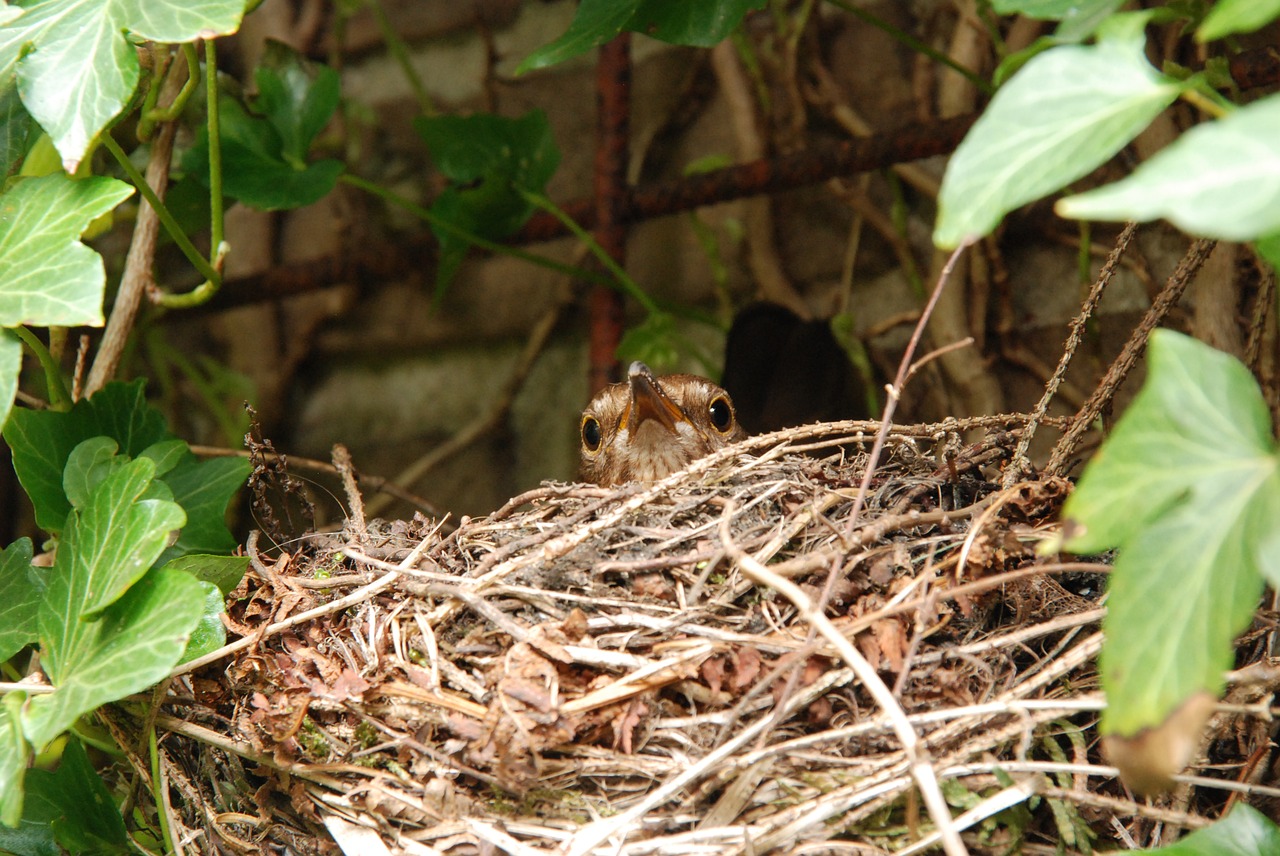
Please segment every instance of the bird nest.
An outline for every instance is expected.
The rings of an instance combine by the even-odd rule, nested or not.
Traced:
[[[156,719],[174,833],[200,852],[322,852],[371,853],[618,853],[916,852],[960,831],[973,852],[1088,852],[1093,837],[1166,820],[1196,826],[1201,802],[1188,790],[1174,809],[1130,800],[1097,763],[1093,728],[1100,705],[1094,670],[1104,566],[1038,553],[1070,487],[1060,478],[1031,479],[1002,489],[997,477],[1016,440],[1016,423],[992,420],[979,443],[963,442],[958,423],[893,430],[864,486],[871,425],[836,422],[752,439],[711,455],[662,482],[613,489],[549,483],[451,531],[428,519],[384,525],[353,520],[341,537],[315,537],[307,550],[255,558],[229,609],[235,650],[175,681]],[[937,827],[938,808],[957,819]]]

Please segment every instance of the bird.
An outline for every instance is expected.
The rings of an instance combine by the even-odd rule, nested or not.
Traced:
[[[580,480],[603,486],[614,486],[632,481],[649,482],[661,479],[714,451],[748,436],[739,422],[731,398],[725,390],[706,378],[689,374],[672,374],[657,378],[644,362],[631,362],[627,380],[607,386],[598,393],[583,412],[580,421]]]

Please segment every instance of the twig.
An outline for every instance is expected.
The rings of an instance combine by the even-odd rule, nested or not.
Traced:
[[[85,395],[83,384],[90,346],[90,337],[86,334],[82,334],[79,338],[79,343],[77,348],[75,365],[72,377],[72,387],[71,396],[73,401],[80,401]]]
[[[178,666],[168,676],[174,677],[194,671],[216,661],[250,647],[261,640],[316,618],[335,613],[369,599],[386,588],[400,576],[400,571],[391,571],[367,585],[341,598],[267,626],[262,633],[241,638],[201,657]]]
[[[487,844],[489,852],[498,852],[512,854],[512,856],[541,856],[545,853],[543,849],[527,845],[490,823],[485,822],[477,818],[472,817],[464,819],[467,826],[472,832],[483,844]]]
[[[314,766],[302,763],[291,764],[274,755],[257,751],[254,747],[245,742],[234,740],[221,733],[173,716],[161,714],[156,720],[157,727],[274,769],[285,771],[302,779],[323,785],[336,791],[345,793],[347,789],[342,781],[316,771]]]
[[[962,245],[953,252],[941,269],[936,285],[914,329],[900,363],[893,383],[886,388],[887,397],[885,406],[860,484],[848,517],[850,528],[856,526],[875,470],[893,423],[893,417],[905,383],[909,375],[914,356],[929,320],[956,263],[967,245]],[[828,599],[831,583],[829,579],[820,602],[823,609]]]
[[[120,284],[101,342],[83,391],[85,397],[91,396],[115,376],[129,336],[133,331],[138,308],[142,298],[152,283],[152,270],[160,224],[156,210],[144,196],[139,204],[130,246]],[[177,125],[173,120],[162,124],[152,140],[145,180],[161,201],[166,193]],[[170,66],[162,88],[161,99],[167,105],[180,92],[187,75],[187,63],[173,62]]]
[[[1268,322],[1272,315],[1273,303],[1276,290],[1276,275],[1270,264],[1263,260],[1254,249],[1251,254],[1257,271],[1261,281],[1251,315],[1249,332],[1245,349],[1245,361],[1255,376],[1260,375],[1262,343]]]
[[[903,381],[903,386],[913,378],[921,368],[933,361],[953,352],[970,346],[974,344],[974,337],[970,336],[934,349],[911,364]]]
[[[958,580],[965,578],[965,570],[969,554],[984,526],[1003,506],[1017,497],[1021,489],[1034,486],[1034,482],[1025,482],[1004,487],[999,493],[990,495],[983,500],[985,506],[977,520],[970,526],[963,543],[956,562],[955,576]]]
[[[1152,304],[1097,388],[1077,414],[1070,428],[1055,446],[1045,471],[1047,475],[1065,476],[1069,469],[1069,461],[1092,424],[1110,404],[1118,389],[1144,350],[1149,335],[1177,303],[1203,263],[1216,245],[1216,240],[1197,239],[1191,246]]]
[[[914,727],[964,719],[988,721],[997,716],[1018,715],[1031,712],[1050,713],[1055,719],[1076,712],[1096,712],[1105,708],[1105,701],[1099,696],[1089,698],[1073,699],[1028,699],[993,702],[908,714],[907,719]],[[892,727],[885,717],[879,717],[844,727],[831,729],[781,742],[737,759],[737,765],[749,765],[766,756],[794,753],[826,743],[845,744],[855,738],[887,731]]]
[[[734,502],[730,500],[721,518],[720,539],[726,551],[746,574],[758,584],[767,586],[787,598],[816,632],[826,639],[857,676],[891,722],[908,761],[913,778],[916,782],[931,817],[940,833],[944,850],[951,856],[960,856],[968,852],[952,822],[950,811],[940,789],[936,775],[905,712],[873,667],[823,613],[824,606],[811,600],[799,586],[771,571],[737,546],[728,528]]]
[[[416,508],[426,514],[442,521],[449,513],[430,500],[411,492],[385,477],[360,473],[358,469],[353,470],[359,483],[367,489],[385,493]],[[201,457],[253,457],[253,453],[246,450],[200,445],[191,445],[191,450]],[[287,463],[334,475],[341,475],[332,463],[290,454]],[[283,456],[275,451],[261,450],[257,455],[264,460],[275,461]],[[457,526],[450,522],[443,522],[446,532],[453,530]]]
[[[0,694],[11,692],[22,692],[30,695],[34,695],[52,693],[58,690],[58,687],[46,684],[36,684],[19,681],[20,682],[0,682]]]
[[[984,800],[955,818],[954,822],[956,829],[969,829],[990,817],[1027,800],[1040,793],[1037,779],[1029,779],[1020,783],[1007,787]],[[910,856],[934,848],[942,839],[942,831],[934,831],[917,842],[896,852],[895,856]]]
[[[600,820],[581,828],[571,837],[569,847],[564,850],[567,856],[582,856],[618,831],[628,829],[637,820],[653,809],[665,803],[692,783],[704,777],[745,744],[755,739],[770,726],[770,717],[765,716],[746,726],[733,736],[691,764],[679,767],[679,772],[646,795],[637,803],[618,815]],[[778,703],[789,714],[810,700],[803,693]]]
[[[881,419],[847,518],[850,541],[867,497],[872,477],[878,465],[893,423],[893,417],[904,386],[911,373],[915,353],[933,311],[954,266],[967,245],[962,244],[950,256],[940,272],[937,283],[917,323],[901,360],[893,383],[886,388],[886,402]],[[841,563],[839,555],[833,556],[815,607],[815,612],[825,620],[825,611],[834,590]],[[947,837],[945,848],[949,854],[966,853],[965,848],[953,830],[952,835]],[[917,778],[931,814],[935,813],[934,796],[925,788],[923,778]],[[810,623],[806,644],[812,644],[820,625]],[[784,691],[784,695],[791,692],[798,674],[793,672]],[[884,687],[888,698],[893,699],[893,693]],[[945,811],[945,803],[938,795],[940,804]],[[909,745],[904,737],[904,747]]]
[[[402,561],[397,569],[388,572],[367,585],[341,598],[267,626],[262,632],[239,639],[201,657],[178,666],[169,674],[169,678],[188,673],[259,643],[263,639],[322,616],[332,614],[369,599],[388,587],[401,576],[402,569],[411,567],[425,551],[432,535],[420,542],[410,554]]]
[[[1136,232],[1137,223],[1131,222],[1124,227],[1081,308],[1070,324],[1069,331],[1057,368],[1045,387],[1044,393],[1031,413],[1031,418],[1024,430],[1008,467],[1003,475],[1003,486],[1009,488],[1028,466],[1028,450],[1040,422],[1044,417],[1065,376],[1068,367],[1084,335],[1088,323],[1100,301],[1105,290]]]
[[[1077,773],[1114,779],[1118,777],[1118,768],[1112,766],[1042,761],[993,761],[995,762],[969,764],[946,770],[947,774],[966,775],[998,769],[1014,772],[1054,772]],[[1177,782],[1224,791],[1250,793],[1275,798],[1280,797],[1280,788],[1247,784],[1225,779],[1180,774],[1173,777]],[[1128,806],[1126,811],[1135,811],[1135,806]]]
[[[338,443],[332,449],[333,468],[340,474],[351,520],[351,530],[360,543],[366,543],[369,534],[364,506],[364,501],[359,489],[350,452],[345,445]]]

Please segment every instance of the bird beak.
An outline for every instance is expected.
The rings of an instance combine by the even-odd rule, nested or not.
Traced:
[[[631,364],[628,373],[630,392],[630,404],[623,426],[633,431],[647,420],[655,420],[671,432],[675,434],[677,423],[689,421],[684,413],[662,390],[650,369],[642,362],[636,361]]]

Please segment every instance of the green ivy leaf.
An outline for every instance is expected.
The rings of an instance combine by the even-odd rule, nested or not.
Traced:
[[[58,172],[45,177],[22,179],[0,197],[0,326],[101,326],[105,275],[101,256],[77,240],[92,220],[108,212],[134,192],[128,184],[102,176],[76,180]]]
[[[738,24],[749,10],[763,8],[766,0],[700,0],[696,2],[671,2],[667,0],[582,0],[568,30],[556,40],[532,53],[516,69],[517,74],[559,63],[581,54],[610,40],[624,30],[635,32],[674,44],[711,47],[723,40]]]
[[[1193,127],[1121,181],[1060,200],[1055,208],[1061,216],[1088,219],[1144,221],[1164,217],[1186,232],[1233,241],[1245,241],[1280,232],[1280,96],[1273,95],[1241,108],[1223,118]]]
[[[627,29],[672,44],[702,47],[714,47],[734,30],[749,11],[764,8],[766,0],[707,0],[697,3],[673,3],[668,0],[641,0],[627,25]]]
[[[1054,20],[1058,21],[1095,14],[1101,10],[1117,8],[1123,0],[1061,0],[991,0],[991,7],[998,15],[1008,15],[1019,14],[1038,20]]]
[[[226,641],[225,626],[222,619],[225,609],[225,599],[236,587],[243,577],[248,565],[248,557],[199,554],[191,554],[175,559],[167,564],[165,568],[187,573],[199,582],[205,591],[202,614],[180,662],[192,660],[223,646]]]
[[[463,230],[496,241],[517,231],[534,211],[521,190],[541,194],[561,159],[544,112],[535,110],[515,119],[493,115],[419,117],[413,125],[427,145],[436,166],[452,183],[437,197],[430,210],[439,218]],[[437,293],[447,287],[468,249],[468,244],[451,232],[433,227],[441,248]]]
[[[127,37],[164,43],[180,43],[236,31],[246,6],[244,0],[102,0],[93,3],[80,0],[35,0],[20,7],[4,7],[5,21],[0,27],[0,79],[7,79],[16,70],[21,99],[31,114],[53,138],[68,173],[73,173],[97,134],[121,111],[134,93],[140,76],[136,49]]]
[[[992,10],[1001,15],[1019,14],[1038,20],[1051,20],[1061,22],[1058,29],[1053,38],[1060,43],[1078,42],[1086,38],[1096,30],[1100,24],[1119,9],[1124,0],[1033,0],[992,0]]]
[[[203,589],[202,607],[199,619],[191,632],[190,638],[178,662],[187,662],[205,655],[222,647],[226,642],[226,633],[222,618],[224,611],[224,596],[215,584],[201,582],[197,584]]]
[[[180,506],[170,500],[146,498],[154,480],[154,464],[143,458],[119,465],[96,486],[84,505],[70,515],[38,619],[46,669],[55,682],[65,673],[68,653],[82,647],[79,622],[95,615],[120,598],[156,561],[172,533],[183,525],[186,517]]]
[[[42,747],[86,712],[154,684],[177,663],[202,613],[205,587],[183,571],[165,568],[148,571],[162,552],[172,531],[184,523],[183,509],[171,501],[139,499],[150,485],[155,466],[147,459],[137,459],[113,473],[97,487],[84,507],[71,513],[37,617],[44,668],[57,690],[31,699],[24,714],[24,731],[33,746]]]
[[[99,436],[109,437],[118,442],[121,455],[136,457],[153,444],[170,438],[161,414],[146,404],[143,380],[127,384],[116,382],[108,384],[89,399],[78,402],[68,412],[40,411],[21,409],[13,411],[3,430],[3,437],[11,449],[14,469],[35,510],[37,524],[47,532],[60,533],[71,506],[63,485],[64,471],[72,450],[84,440]]]
[[[176,542],[162,554],[161,561],[169,561],[189,554],[230,552],[238,542],[226,526],[225,518],[228,505],[233,496],[244,484],[252,468],[248,459],[235,457],[212,458],[202,461],[186,450],[182,463],[161,479],[172,492],[173,498],[185,511],[188,519]]]
[[[225,626],[222,619],[225,609],[225,599],[236,587],[243,577],[248,565],[248,557],[198,554],[191,554],[175,559],[167,564],[167,568],[188,573],[205,587],[205,596],[202,615],[199,623],[193,632],[181,662],[192,660],[223,646],[226,641]]]
[[[8,176],[27,153],[37,135],[38,127],[22,104],[17,88],[11,85],[0,91],[0,175]]]
[[[296,51],[281,42],[269,40],[261,63],[254,74],[259,94],[253,105],[255,111],[266,118],[281,139],[281,156],[296,169],[305,168],[307,154],[314,140],[325,128],[338,106],[340,97],[340,76],[334,69],[308,61]]]
[[[644,0],[583,0],[579,5],[568,30],[552,42],[536,50],[522,61],[515,70],[517,75],[533,70],[557,64],[582,54],[612,39],[622,32]]]
[[[414,120],[414,127],[426,143],[437,168],[454,183],[461,185],[504,179],[525,189],[540,191],[558,166],[560,157],[545,114],[542,110],[534,110],[517,119],[482,113],[466,116],[446,115],[432,118],[420,117]]]
[[[25,838],[20,832],[6,828],[17,826],[22,819],[24,803],[23,781],[31,751],[22,733],[20,722],[20,709],[26,698],[26,692],[9,692],[0,698],[0,851],[11,852],[23,852],[12,846],[12,839]]]
[[[80,716],[106,703],[143,690],[161,680],[180,660],[188,642],[203,613],[204,587],[185,573],[158,568],[148,573],[96,619],[87,623],[75,642],[78,647],[68,652],[75,660],[61,665],[64,673],[55,692],[30,699],[23,723],[28,741],[40,748],[72,724]]]
[[[213,584],[224,597],[230,594],[239,584],[248,566],[249,559],[245,556],[234,556],[199,554],[188,554],[167,563],[166,567],[186,572],[199,581]]]
[[[52,773],[34,768],[26,775],[25,786],[38,816],[32,819],[47,824],[52,830],[55,840],[66,852],[86,854],[120,854],[133,853],[120,811],[116,806],[109,791],[89,761],[86,752],[77,739],[67,743],[57,770]]]
[[[95,488],[112,473],[128,463],[130,459],[117,455],[118,443],[110,437],[100,436],[83,441],[76,446],[68,457],[63,476],[63,489],[73,507],[83,507]]]
[[[63,483],[64,491],[74,507],[79,508],[84,506],[94,489],[112,474],[128,464],[131,459],[117,454],[118,444],[110,437],[100,436],[83,441],[74,448],[68,458],[64,472]],[[140,499],[159,499],[172,502],[174,498],[172,492],[164,482],[154,479],[161,474],[157,465],[151,483]],[[184,441],[172,441],[168,443],[163,442],[149,447],[138,457],[146,458],[155,464],[155,458],[147,453],[177,443],[185,453],[188,448]]]
[[[302,165],[285,160],[282,140],[270,121],[253,116],[233,98],[224,94],[220,99],[224,193],[252,207],[264,210],[277,210],[301,207],[318,201],[332,190],[345,167],[340,161],[329,159]],[[208,187],[208,138],[206,129],[184,158],[183,167],[204,186]]]
[[[1280,579],[1269,537],[1280,510],[1280,468],[1266,404],[1248,369],[1232,357],[1179,333],[1157,329],[1150,340],[1148,380],[1086,470],[1063,513],[1084,528],[1065,545],[1075,553],[1120,549],[1110,580],[1105,647],[1100,658],[1103,686],[1109,698],[1102,725],[1106,733],[1130,736],[1163,722],[1185,699],[1202,690],[1218,695],[1233,659],[1233,638],[1248,624],[1263,586],[1263,570]]]
[[[1236,33],[1247,33],[1256,31],[1280,15],[1280,0],[1219,0],[1209,11],[1196,34],[1197,41],[1205,42],[1215,40]]]
[[[163,477],[188,460],[190,455],[190,448],[186,442],[177,438],[156,442],[144,450],[138,455],[149,459],[155,464],[157,477]]]
[[[27,538],[21,538],[0,552],[0,662],[6,661],[25,646],[37,640],[36,623],[37,607],[42,593],[29,576],[33,554],[32,542]]]
[[[22,363],[22,344],[15,333],[0,327],[0,429],[4,426],[16,395]]]
[[[161,414],[145,402],[143,380],[128,383],[110,383],[88,400],[76,403],[69,412],[15,410],[3,434],[11,449],[18,478],[35,507],[37,523],[48,532],[59,533],[73,503],[68,491],[80,498],[86,496],[105,474],[94,466],[116,467],[120,462],[143,457],[153,461],[158,479],[150,494],[179,503],[188,519],[176,542],[168,547],[162,557],[164,562],[188,553],[229,552],[237,542],[224,523],[227,505],[249,474],[252,465],[240,458],[197,459],[184,441],[171,437]],[[114,443],[120,457],[113,462],[98,449]],[[71,467],[73,452],[87,439],[95,442],[82,449]]]
[[[345,166],[332,158],[308,164],[307,155],[316,137],[328,123],[339,103],[339,74],[331,68],[310,62],[282,43],[272,42],[255,72],[258,94],[246,107],[229,95],[223,94],[219,100],[224,193],[255,208],[270,210],[293,208],[314,203],[332,190]],[[209,178],[208,133],[206,128],[183,159],[184,168],[207,187]]]
[[[645,320],[625,332],[617,348],[617,357],[625,365],[637,360],[645,363],[659,373],[668,370],[677,364],[681,355],[674,318],[667,313],[651,313]]]
[[[63,490],[73,507],[81,507],[86,503],[94,488],[103,481],[112,470],[127,463],[129,459],[118,456],[118,445],[114,439],[102,435],[83,441],[74,448],[68,458],[63,477]]]
[[[1280,853],[1280,828],[1262,813],[1242,801],[1236,804],[1228,815],[1209,826],[1195,831],[1176,843],[1144,852],[1151,856],[1256,856]]]
[[[1033,57],[996,94],[986,111],[966,136],[948,164],[939,197],[939,214],[933,240],[944,249],[989,233],[1009,211],[1063,187],[1104,163],[1142,130],[1179,94],[1181,84],[1158,73],[1145,58],[1142,26],[1149,15],[1133,14],[1112,17],[1097,46],[1058,46]]]

